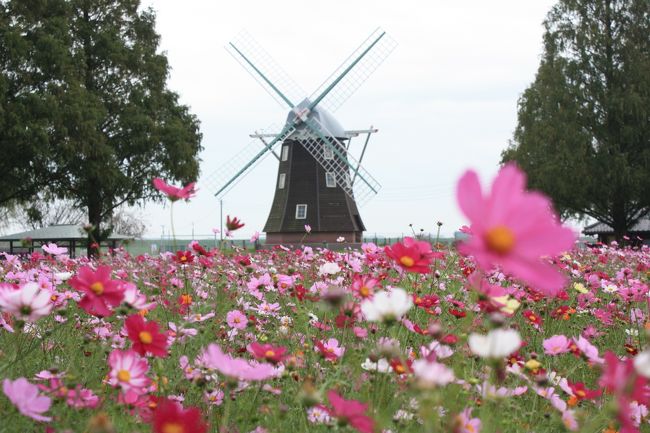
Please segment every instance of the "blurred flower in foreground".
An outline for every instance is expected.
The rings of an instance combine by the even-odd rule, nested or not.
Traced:
[[[205,433],[209,427],[201,420],[201,414],[198,408],[193,407],[189,408],[185,408],[178,402],[165,398],[158,401],[153,417],[153,433]]]
[[[372,299],[367,299],[361,303],[361,310],[366,320],[373,322],[384,322],[400,320],[405,313],[412,307],[413,303],[412,299],[403,288],[393,288],[390,292],[384,291],[380,291],[375,293]]]
[[[330,415],[338,419],[341,424],[349,424],[358,431],[364,433],[372,433],[374,430],[374,420],[365,414],[367,410],[368,405],[355,400],[344,400],[335,390],[330,390],[327,394],[328,399],[332,407],[329,411]]]
[[[495,329],[484,335],[474,333],[469,336],[468,342],[470,349],[474,354],[484,358],[488,358],[497,359],[505,357],[511,354],[520,348],[522,340],[518,332],[512,329]]]
[[[52,402],[50,398],[39,394],[38,386],[31,384],[26,378],[22,377],[12,381],[6,378],[3,382],[3,392],[16,407],[20,413],[35,420],[49,422],[52,418],[41,415],[50,408]]]
[[[233,358],[231,355],[224,353],[218,345],[213,343],[208,346],[201,355],[201,362],[206,368],[214,369],[231,378],[246,381],[254,381],[265,380],[276,376],[279,372],[270,364],[262,363],[258,363],[239,358]]]
[[[183,188],[179,188],[168,184],[160,178],[153,178],[153,184],[156,189],[162,192],[167,195],[168,199],[172,201],[176,201],[180,199],[188,200],[196,194],[195,186],[194,182],[190,183]]]
[[[556,296],[565,285],[566,279],[549,264],[542,261],[544,256],[554,256],[573,247],[575,239],[573,231],[561,225],[552,210],[552,204],[548,198],[539,193],[525,191],[525,174],[513,164],[508,164],[502,168],[493,182],[489,195],[483,195],[477,174],[473,171],[466,172],[459,181],[457,189],[457,200],[462,211],[470,219],[472,236],[466,241],[461,243],[458,248],[462,254],[474,256],[479,266],[487,272],[498,265],[506,272],[540,290],[548,296]]]
[[[59,255],[67,253],[68,249],[65,247],[60,247],[58,246],[54,243],[49,243],[47,244],[42,246],[43,251],[50,254],[55,255]]]

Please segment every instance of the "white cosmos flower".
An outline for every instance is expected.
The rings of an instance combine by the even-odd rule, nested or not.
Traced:
[[[373,322],[377,322],[395,320],[400,320],[403,315],[412,307],[413,303],[410,295],[404,289],[398,288],[393,288],[390,292],[382,291],[375,293],[372,299],[364,300],[361,304],[361,310],[366,320]]]
[[[491,331],[487,335],[475,334],[470,335],[468,341],[470,349],[474,354],[484,358],[493,358],[498,359],[509,355],[520,348],[521,342],[520,334],[516,330],[510,329],[503,329],[499,328]]]
[[[638,374],[647,378],[650,378],[650,349],[645,351],[641,352],[634,358],[634,367]]]
[[[319,275],[333,275],[341,271],[341,269],[337,263],[331,262],[327,262],[320,266],[319,271]]]
[[[365,358],[367,359],[360,365],[364,370],[374,372],[387,373],[391,371],[391,367],[388,361],[384,358],[380,358],[377,362],[372,362],[369,358]]]
[[[59,273],[55,273],[55,277],[61,281],[66,281],[70,278],[71,278],[73,274],[70,272],[57,272]]]
[[[45,290],[41,290],[38,284],[33,282],[23,284],[19,289],[6,288],[0,289],[0,311],[4,311],[12,314],[18,319],[32,322],[37,320],[42,317],[46,316],[53,310],[53,304],[51,300],[51,293]]]

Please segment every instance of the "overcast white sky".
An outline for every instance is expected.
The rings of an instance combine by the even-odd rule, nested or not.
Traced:
[[[247,135],[274,122],[282,123],[287,115],[222,47],[245,28],[309,94],[377,27],[383,27],[399,45],[372,77],[335,114],[345,129],[362,129],[374,124],[380,131],[371,140],[363,165],[383,185],[378,195],[360,209],[368,234],[398,235],[409,232],[408,223],[434,233],[436,220],[444,222],[443,233],[448,236],[465,222],[455,202],[455,182],[466,169],[475,168],[486,182],[496,173],[501,151],[506,147],[516,125],[517,99],[534,78],[542,48],[543,21],[554,0],[469,0],[461,2],[437,0],[273,1],[147,0],[157,13],[157,28],[172,68],[169,85],[201,120],[203,136],[202,177],[210,174],[252,140]],[[237,237],[246,237],[263,228],[272,201],[278,161],[271,157],[266,159],[224,198],[224,214],[238,215],[246,224]],[[188,203],[178,202],[174,210],[177,235],[206,234],[219,225],[219,204],[210,188],[202,186],[199,178],[199,195]],[[160,237],[162,226],[169,231],[169,208],[149,203],[145,207],[149,237]]]

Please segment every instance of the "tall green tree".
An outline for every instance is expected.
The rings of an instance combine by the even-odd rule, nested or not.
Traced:
[[[124,203],[132,205],[146,199],[159,197],[152,188],[151,179],[158,177],[185,183],[198,177],[201,134],[197,118],[179,100],[179,96],[167,88],[169,66],[165,55],[159,52],[159,36],[155,30],[155,15],[151,9],[142,10],[139,0],[0,0],[0,154],[10,156],[0,163],[6,165],[12,175],[8,178],[0,177],[0,206],[13,200],[27,200],[45,187],[56,197],[70,199],[87,209],[89,221],[95,228],[90,238],[100,240],[105,237],[113,210]]]
[[[563,217],[592,217],[613,227],[618,237],[622,236],[641,218],[650,212],[650,0],[560,0],[549,13],[545,22],[544,51],[535,80],[519,99],[518,124],[509,147],[502,153],[502,162],[515,161],[527,172],[531,186],[546,192],[552,199]]]

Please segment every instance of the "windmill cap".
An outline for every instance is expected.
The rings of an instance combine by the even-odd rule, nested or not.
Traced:
[[[317,106],[309,113],[309,118],[315,118],[318,122],[316,123],[323,127],[319,128],[321,133],[326,136],[330,136],[341,139],[347,138],[344,129],[341,125],[328,111]],[[294,110],[290,111],[287,117],[287,124],[293,124],[296,118],[296,113],[309,107],[311,101],[307,98],[306,98],[296,106]]]

